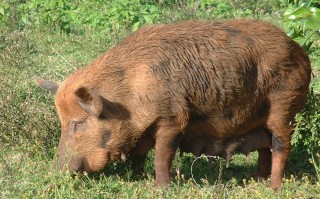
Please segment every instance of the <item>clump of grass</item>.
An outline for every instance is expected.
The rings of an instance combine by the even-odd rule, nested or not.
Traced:
[[[320,181],[320,153],[316,153],[315,155],[311,154],[311,156],[310,163],[314,166],[316,174],[316,176],[318,180],[319,183]]]

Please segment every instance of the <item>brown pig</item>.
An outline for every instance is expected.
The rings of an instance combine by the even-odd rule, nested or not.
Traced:
[[[62,130],[58,151],[59,165],[62,170],[95,172],[103,168],[112,161],[130,156],[142,162],[150,149],[155,145],[155,168],[157,185],[167,185],[170,180],[169,171],[177,149],[186,136],[197,137],[201,139],[228,139],[244,135],[258,128],[266,128],[271,135],[272,145],[271,188],[280,188],[287,157],[291,149],[292,124],[295,114],[303,108],[308,90],[311,74],[310,61],[305,51],[278,28],[265,22],[254,20],[240,19],[242,20],[210,21],[190,21],[173,24],[147,26],[135,32],[86,67],[77,71],[60,84],[42,80],[37,80],[38,85],[55,92],[55,102],[61,122]],[[262,159],[271,159],[271,152],[262,153]]]

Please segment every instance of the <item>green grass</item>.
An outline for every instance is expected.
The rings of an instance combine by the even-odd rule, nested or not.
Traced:
[[[314,198],[320,195],[320,182],[316,170],[320,165],[319,159],[315,156],[314,162],[310,162],[311,156],[306,152],[295,148],[288,162],[283,186],[278,192],[274,192],[269,188],[270,180],[256,182],[251,179],[251,175],[255,172],[257,164],[257,153],[252,153],[249,162],[241,155],[235,156],[229,169],[225,169],[225,161],[219,159],[211,166],[204,157],[194,163],[191,174],[191,166],[196,157],[188,154],[182,157],[176,157],[172,171],[173,181],[169,187],[159,189],[155,187],[153,157],[153,151],[149,155],[145,167],[145,173],[141,176],[133,175],[129,163],[116,162],[108,165],[106,169],[95,174],[77,176],[73,178],[67,175],[52,172],[50,166],[59,140],[60,130],[59,120],[54,106],[53,95],[37,87],[33,81],[35,77],[61,81],[74,71],[90,63],[93,59],[113,46],[130,32],[131,27],[100,31],[95,32],[92,28],[84,27],[78,32],[68,34],[62,31],[48,28],[39,32],[28,26],[22,29],[4,28],[0,30],[0,158],[0,198],[171,198]],[[279,25],[285,29],[286,25],[282,23],[280,13],[267,2],[259,1],[267,4],[266,9],[250,10],[248,5],[238,5],[240,1],[233,1],[233,4],[220,4],[215,11],[209,12],[205,8],[187,5],[173,5],[156,23],[168,22],[196,18],[228,18],[251,17],[260,18]],[[320,42],[316,40],[313,50],[310,55],[312,62],[315,77],[313,81],[315,92],[320,92]]]
[[[314,177],[305,174],[301,177],[296,177],[287,173],[284,182],[283,187],[276,193],[268,187],[270,182],[266,181],[255,182],[248,177],[256,165],[256,154],[250,155],[253,157],[248,163],[243,156],[237,155],[230,169],[224,169],[224,161],[217,160],[214,165],[210,167],[208,162],[204,159],[198,160],[193,166],[193,175],[197,185],[191,177],[190,167],[194,158],[190,156],[179,158],[175,161],[175,168],[173,184],[169,187],[159,189],[155,187],[154,174],[151,157],[147,162],[146,169],[147,170],[143,176],[133,176],[127,164],[123,163],[116,163],[107,167],[103,172],[97,174],[77,176],[74,178],[50,171],[50,158],[41,156],[33,157],[29,153],[24,150],[12,149],[5,151],[5,163],[0,165],[0,170],[2,174],[0,179],[1,185],[0,191],[2,198],[44,198],[112,198],[116,197],[123,198],[291,198],[311,198],[320,194],[320,183],[315,181]],[[178,169],[180,175],[176,174]]]

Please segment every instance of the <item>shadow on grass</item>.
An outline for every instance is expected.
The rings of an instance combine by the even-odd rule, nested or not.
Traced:
[[[194,163],[195,157],[189,154],[182,157],[176,157],[173,164],[172,175],[173,182],[183,184],[187,183],[191,181],[201,186],[202,185],[226,184],[232,180],[239,186],[243,186],[245,180],[243,179],[250,180],[257,168],[257,153],[251,153],[249,161],[242,155],[238,154],[234,156],[229,168],[226,168],[226,160],[219,158],[215,159],[213,163],[209,163],[208,159],[204,157],[197,159]],[[133,182],[137,181],[146,180],[151,178],[155,179],[155,173],[153,161],[154,159],[154,152],[152,151],[148,156],[143,173],[138,175],[134,173],[131,168],[132,161],[110,163],[103,171],[91,174],[88,176],[93,179],[99,180],[102,173],[107,177],[114,177]],[[285,172],[285,176],[294,176],[298,179],[300,179],[304,176],[308,176],[312,179],[316,180],[316,176],[314,167],[309,161],[310,155],[305,151],[293,150],[288,161]],[[191,166],[193,162],[192,171],[191,170]]]
[[[193,165],[191,174],[191,166],[196,157],[189,154],[182,157],[176,157],[173,164],[172,174],[171,175],[174,183],[177,183],[178,179],[180,184],[188,183],[193,178],[197,184],[208,184],[225,183],[229,181],[233,178],[235,178],[240,186],[242,183],[242,179],[250,179],[250,176],[255,172],[256,166],[255,164],[252,164],[253,160],[250,160],[250,164],[242,164],[242,165],[231,163],[229,168],[225,168],[225,160],[221,159],[216,159],[211,165],[206,158],[199,158]],[[90,174],[89,177],[98,180],[101,174],[103,174],[107,177],[115,176],[121,179],[132,181],[137,181],[146,180],[150,178],[151,175],[155,179],[155,173],[153,161],[154,159],[154,153],[152,152],[148,156],[144,169],[143,173],[138,175],[133,173],[131,166],[132,162],[130,160],[126,162],[117,162],[109,164],[103,171],[96,173]],[[244,155],[242,158],[237,155],[236,158],[238,163],[245,160]]]
[[[214,184],[224,184],[235,178],[237,185],[243,185],[243,179],[250,179],[253,174],[255,173],[256,169],[255,158],[248,161],[245,159],[243,155],[235,155],[233,161],[231,161],[229,168],[226,168],[226,161],[221,158],[216,158],[211,164],[206,157],[201,157],[195,161],[195,157],[191,156],[188,156],[181,158],[180,174],[183,174],[183,178],[187,181],[191,180],[199,185],[209,184],[213,185]],[[192,171],[190,170],[192,166]]]

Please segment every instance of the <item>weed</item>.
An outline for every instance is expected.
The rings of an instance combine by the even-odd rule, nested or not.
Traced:
[[[290,23],[290,30],[289,35],[294,39],[296,39],[301,42],[302,47],[309,51],[313,43],[316,38],[314,35],[320,31],[320,9],[314,6],[317,6],[311,2],[313,0],[306,1],[302,0],[302,1],[294,1],[287,0],[288,7],[287,8],[284,15],[286,20],[288,21],[290,20],[296,23]]]
[[[320,143],[320,125],[319,127],[320,119],[320,96],[311,89],[308,95],[308,99],[306,104],[304,110],[296,116],[296,121],[295,132],[293,136],[292,142],[294,147],[296,147],[296,150],[307,150],[311,154],[315,153],[319,153],[320,147],[319,149]]]
[[[311,156],[310,163],[314,166],[319,183],[320,181],[320,153],[316,153],[315,155],[311,154]]]

